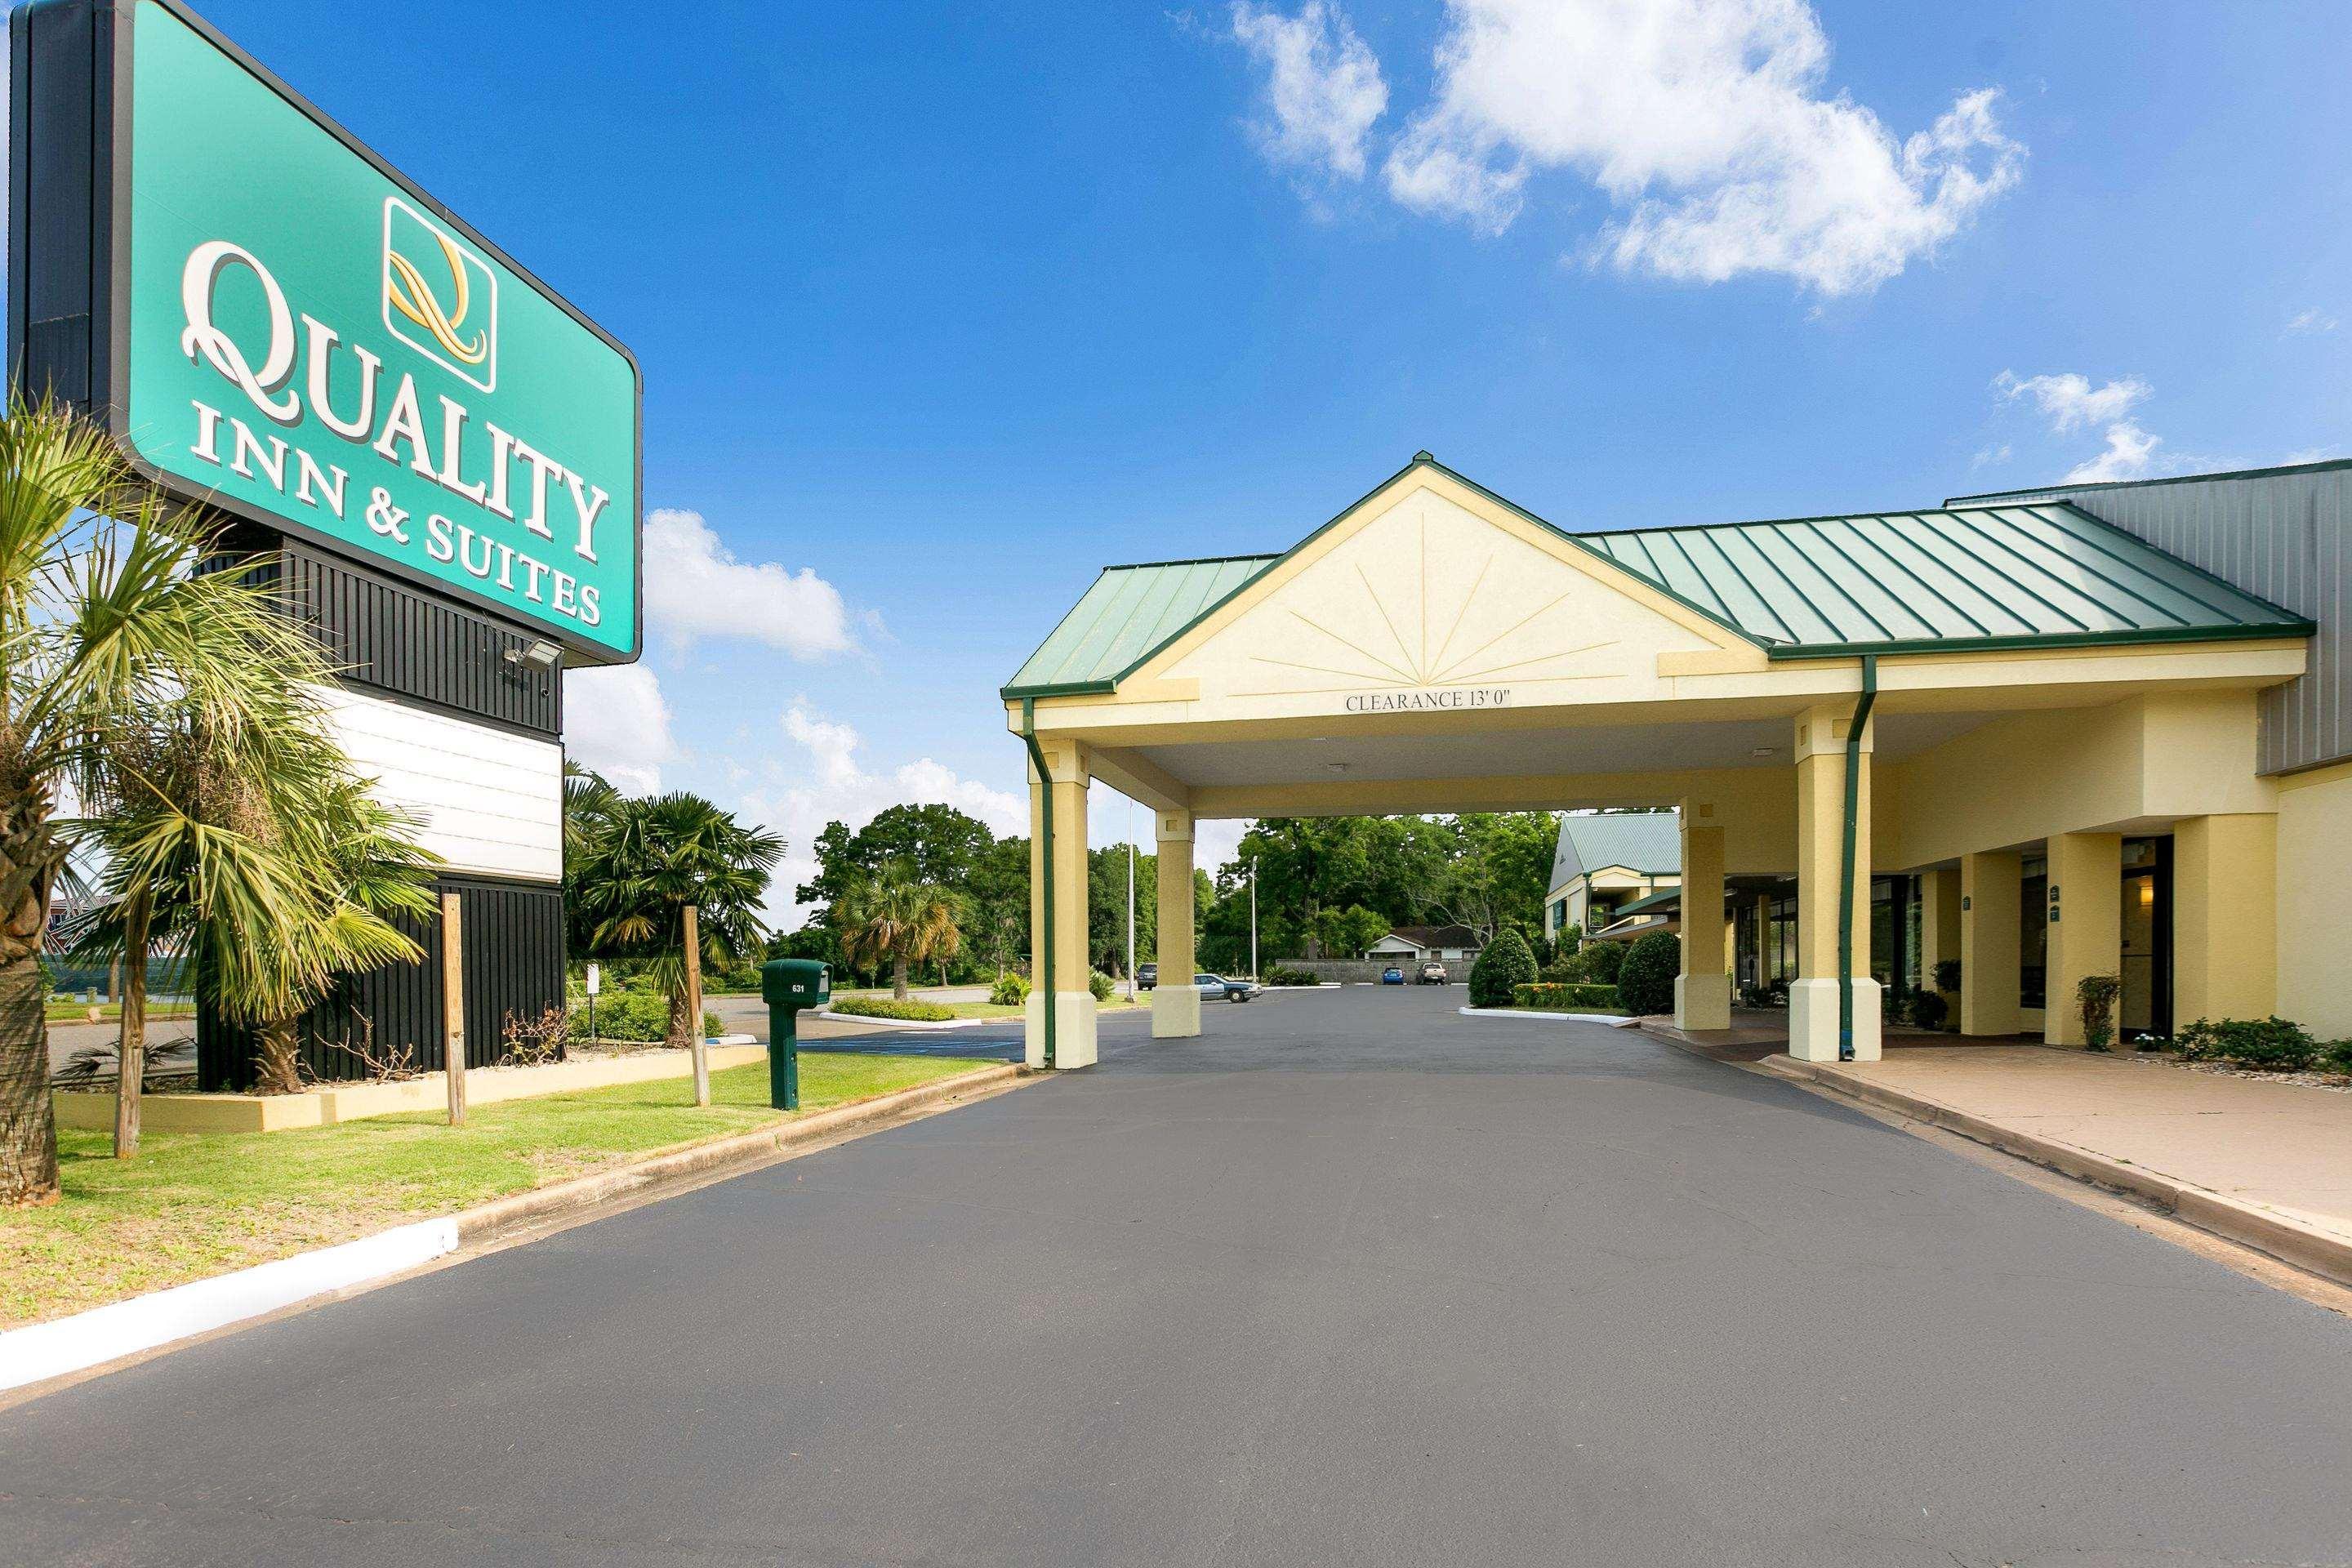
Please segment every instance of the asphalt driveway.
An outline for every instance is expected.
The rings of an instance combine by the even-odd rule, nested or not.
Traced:
[[[152,1362],[0,1415],[0,1556],[10,1563],[736,1563],[2154,1564],[2352,1562],[2352,1321],[1797,1089],[1601,1026],[1457,1018],[1458,988],[1319,991],[1209,1010],[1202,1040],[1153,1044],[1139,1019],[1106,1024],[1101,1066]]]

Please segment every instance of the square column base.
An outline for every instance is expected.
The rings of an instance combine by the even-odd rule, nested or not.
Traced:
[[[1722,973],[1691,975],[1678,974],[1675,981],[1675,1026],[1681,1030],[1726,1029],[1731,1027],[1729,975]]]
[[[1190,985],[1173,987],[1160,984],[1150,994],[1151,1034],[1154,1038],[1192,1037],[1201,1035],[1201,997],[1199,992]]]
[[[1791,983],[1790,996],[1790,1056],[1801,1060],[1832,1062],[1839,1060],[1839,988],[1836,980],[1826,978],[1805,978]],[[1874,979],[1860,978],[1853,981],[1853,1061],[1874,1061],[1881,1058],[1881,988]]]
[[[1096,1064],[1097,1003],[1089,991],[1057,993],[1053,999],[1055,1008],[1055,1070],[1076,1069]],[[1024,1053],[1026,1064],[1032,1070],[1045,1068],[1045,995],[1032,991],[1024,1008]]]

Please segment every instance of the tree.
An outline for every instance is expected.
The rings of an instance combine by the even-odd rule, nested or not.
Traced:
[[[1537,978],[1537,967],[1531,952],[1516,931],[1507,930],[1483,949],[1472,966],[1467,987],[1470,1005],[1479,1007],[1507,1007],[1513,1004],[1517,986],[1531,983]]]
[[[969,944],[982,959],[994,966],[1000,977],[1009,966],[1022,965],[1028,952],[1030,918],[1030,846],[1026,837],[998,839],[979,857],[971,871],[964,889]]]
[[[302,677],[318,667],[319,650],[305,628],[275,608],[268,588],[247,573],[195,570],[217,542],[136,483],[103,433],[68,415],[46,406],[15,410],[0,422],[0,1205],[52,1201],[58,1188],[41,963],[50,900],[71,846],[54,811],[61,788],[86,801],[105,795],[109,748],[125,732],[148,727],[158,711],[179,704],[215,734],[236,738],[260,732],[307,697]]]
[[[1675,984],[1681,963],[1679,938],[1669,932],[1654,931],[1636,941],[1625,957],[1617,979],[1619,1004],[1630,1014],[1640,1016],[1669,1013],[1674,1010]]]
[[[918,879],[911,866],[902,862],[851,884],[836,901],[836,915],[845,952],[862,966],[890,965],[894,996],[901,1002],[909,999],[909,964],[952,956],[961,946],[954,900],[946,890]]]
[[[1393,923],[1379,912],[1356,903],[1343,910],[1324,909],[1315,917],[1314,932],[1317,944],[1326,957],[1351,958],[1364,952],[1392,930]]]
[[[691,794],[675,792],[653,797],[621,798],[589,834],[576,860],[566,863],[574,931],[584,956],[640,960],[668,996],[670,1043],[684,1044],[701,1021],[690,1017],[684,955],[684,909],[698,908],[701,965],[709,971],[734,967],[761,951],[766,935],[758,917],[773,867],[785,849],[781,837],[743,825],[709,801]]]
[[[68,827],[75,847],[102,863],[101,896],[71,930],[79,961],[118,963],[126,977],[119,1034],[115,1153],[125,1159],[137,1152],[148,959],[160,943],[185,947],[219,1016],[264,1025],[264,1087],[284,1091],[298,1088],[291,1018],[337,974],[422,955],[420,949],[383,918],[398,912],[420,917],[433,907],[425,884],[433,858],[409,841],[410,821],[370,799],[308,700],[323,668],[288,685],[289,704],[270,726],[244,734],[226,733],[186,703],[172,702],[112,734],[84,817]]]
[[[1126,972],[1129,846],[1121,844],[1089,851],[1088,863],[1089,952],[1093,968],[1121,976]],[[1135,953],[1138,963],[1147,961],[1157,949],[1157,858],[1138,847],[1135,858]]]
[[[192,932],[191,955],[200,973],[215,975],[215,1001],[224,1016],[258,1026],[258,1087],[265,1092],[293,1092],[299,1089],[298,1018],[328,993],[338,978],[390,963],[419,962],[425,950],[394,922],[422,923],[438,917],[439,901],[429,883],[437,858],[414,843],[415,819],[376,802],[359,780],[340,774],[319,778],[310,788],[290,792],[284,818],[273,825],[272,842],[295,875],[295,899],[288,915],[257,942],[253,921],[209,902],[193,902],[182,913]],[[445,1064],[447,1070],[463,1071],[462,1062]]]

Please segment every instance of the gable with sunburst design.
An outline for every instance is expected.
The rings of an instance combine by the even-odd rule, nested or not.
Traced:
[[[1591,552],[1434,471],[1421,469],[1366,502],[1268,571],[1150,663],[1149,678],[1197,684],[1200,698],[1227,700],[1264,713],[1364,712],[1635,701],[1668,695],[1658,656],[1721,650],[1737,639],[1685,613]]]

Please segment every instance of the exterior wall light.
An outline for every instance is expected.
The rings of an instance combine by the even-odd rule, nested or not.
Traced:
[[[501,656],[509,663],[541,670],[552,669],[559,662],[562,652],[558,645],[546,639],[535,639],[522,647],[508,647]]]

